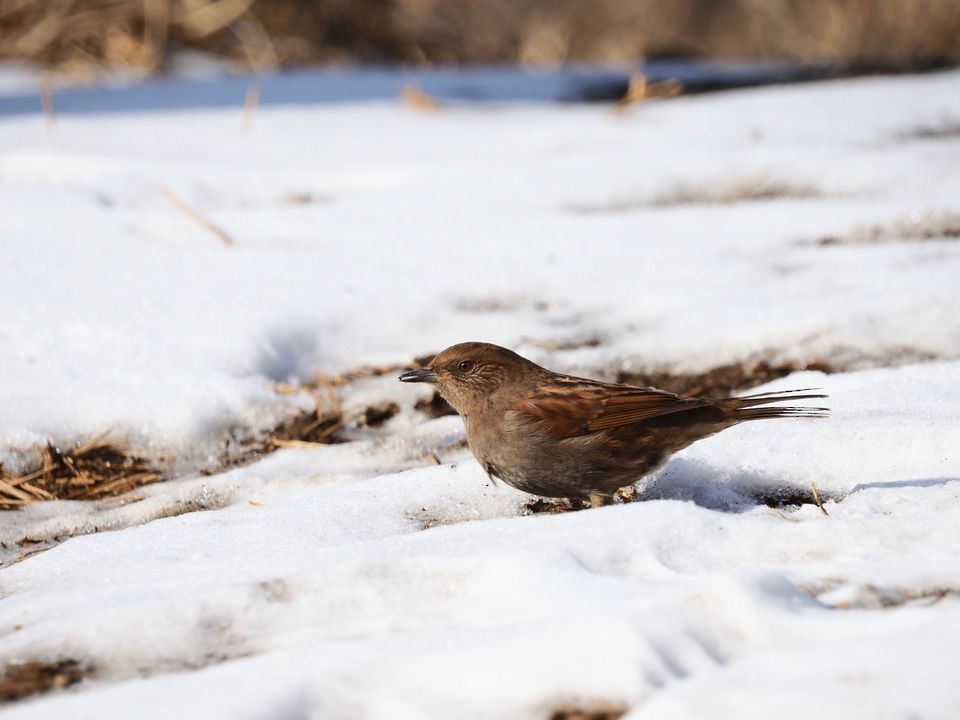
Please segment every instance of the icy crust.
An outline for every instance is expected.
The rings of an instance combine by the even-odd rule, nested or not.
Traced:
[[[499,342],[563,369],[602,372],[649,367],[701,370],[749,357],[836,360],[841,369],[960,356],[960,257],[955,239],[924,236],[923,228],[949,228],[960,186],[960,143],[934,131],[960,115],[960,72],[881,78],[765,89],[675,100],[618,114],[605,107],[524,105],[456,108],[429,115],[392,103],[262,109],[251,128],[227,110],[64,116],[51,134],[40,115],[0,117],[0,202],[17,210],[0,216],[0,308],[0,458],[9,464],[48,439],[65,444],[106,431],[162,454],[212,454],[230,428],[269,428],[289,410],[290,397],[277,394],[270,383],[369,364],[400,363],[468,338]],[[219,227],[235,242],[229,247],[177,209],[163,193],[164,188]]]

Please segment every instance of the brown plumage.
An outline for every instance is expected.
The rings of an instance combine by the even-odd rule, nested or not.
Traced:
[[[402,374],[400,381],[434,383],[442,397],[463,417],[470,449],[487,473],[521,490],[541,496],[588,499],[595,505],[609,502],[618,489],[633,483],[662,465],[671,454],[700,439],[747,420],[789,417],[824,417],[826,408],[769,407],[769,403],[827,397],[804,390],[767,393],[717,400],[684,397],[652,388],[602,382],[554,373],[500,346],[471,342],[454,345],[435,356],[430,367]]]

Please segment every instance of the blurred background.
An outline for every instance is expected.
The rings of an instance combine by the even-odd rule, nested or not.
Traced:
[[[257,71],[296,66],[363,63],[418,65],[517,64],[540,66],[574,62],[602,63],[667,58],[783,60],[807,63],[827,63],[860,71],[915,70],[954,64],[960,59],[960,3],[956,0],[677,0],[668,3],[652,0],[310,0],[4,0],[0,5],[0,58],[24,60],[69,74],[92,75],[119,69],[150,73],[164,72],[177,50],[198,50]]]

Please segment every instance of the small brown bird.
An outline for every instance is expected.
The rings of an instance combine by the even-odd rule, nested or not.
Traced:
[[[589,500],[595,506],[609,503],[619,488],[632,484],[664,463],[672,453],[719,431],[748,420],[789,417],[824,417],[828,409],[811,407],[758,407],[781,401],[827,397],[804,390],[764,393],[728,399],[689,398],[652,388],[602,382],[554,373],[504,348],[487,343],[469,342],[451,346],[436,356],[429,367],[404,373],[398,378],[402,381],[434,383],[442,397],[463,417],[470,450],[487,473],[523,491],[542,496]]]

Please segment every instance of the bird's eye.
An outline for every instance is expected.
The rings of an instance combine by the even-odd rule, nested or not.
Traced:
[[[465,360],[458,363],[457,368],[459,372],[464,373],[469,372],[474,366],[474,362],[470,360]]]

